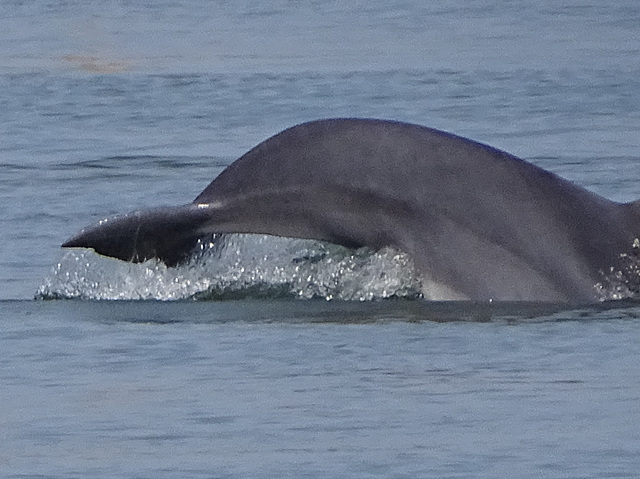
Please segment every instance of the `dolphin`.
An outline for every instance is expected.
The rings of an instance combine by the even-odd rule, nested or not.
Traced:
[[[339,118],[313,121],[293,126],[264,141],[231,164],[188,205],[139,211],[105,219],[84,229],[61,246],[91,248],[100,254],[136,263],[156,258],[171,267],[187,259],[199,239],[215,233],[252,233],[319,240],[350,247],[393,247],[410,255],[422,279],[426,297],[439,300],[530,301],[589,303],[602,299],[596,287],[607,273],[624,270],[624,259],[638,254],[640,231],[640,201],[618,204],[496,148],[439,130],[402,122],[372,119]]]

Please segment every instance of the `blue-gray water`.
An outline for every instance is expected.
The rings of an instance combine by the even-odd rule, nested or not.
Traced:
[[[640,306],[629,301],[568,310],[551,306],[434,304],[411,300],[356,301],[412,291],[412,276],[399,256],[339,257],[339,274],[321,262],[304,271],[311,281],[290,280],[300,271],[286,266],[320,247],[241,237],[225,258],[224,269],[187,268],[173,272],[149,266],[131,266],[79,252],[63,253],[58,245],[83,226],[107,215],[143,207],[190,202],[222,168],[256,143],[294,123],[323,117],[362,116],[404,120],[448,130],[507,150],[614,200],[640,199],[640,5],[634,0],[611,2],[404,1],[390,2],[150,2],[83,2],[2,2],[0,13],[0,477],[198,477],[533,477],[635,477],[640,469]],[[127,301],[136,298],[181,299],[213,286],[231,293],[225,301]],[[277,290],[283,283],[294,289],[279,299],[249,299],[266,281]],[[36,297],[81,297],[85,300],[32,301]],[[390,284],[374,281],[383,270]]]

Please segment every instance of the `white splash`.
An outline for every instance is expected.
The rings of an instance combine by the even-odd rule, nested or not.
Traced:
[[[421,283],[411,260],[407,255],[389,248],[374,252],[365,248],[355,251],[326,243],[258,235],[224,235],[200,244],[200,250],[187,264],[171,269],[156,261],[133,264],[102,257],[86,250],[73,250],[66,253],[35,294],[37,298],[129,299],[175,300],[191,298],[212,299],[266,297],[289,297],[334,299],[362,301],[395,297],[417,297],[421,295]]]
[[[622,266],[620,269],[612,268],[607,272],[602,272],[602,281],[597,283],[595,287],[602,301],[632,299],[636,300],[640,298],[640,239],[636,238],[633,243],[630,253],[624,253],[620,255]]]

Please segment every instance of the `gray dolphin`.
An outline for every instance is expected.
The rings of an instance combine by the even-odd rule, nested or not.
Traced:
[[[61,246],[91,248],[100,254],[134,262],[157,258],[171,267],[187,257],[199,238],[214,233],[254,233],[321,240],[350,247],[394,247],[412,256],[426,287],[431,289],[436,299],[557,301],[562,302],[592,302],[600,299],[595,286],[605,273],[624,268],[624,255],[637,254],[640,231],[640,201],[623,204],[610,201],[553,174],[498,149],[442,131],[402,122],[366,119],[328,119],[296,125],[264,141],[230,165],[189,205],[140,211],[105,219],[83,230]]]

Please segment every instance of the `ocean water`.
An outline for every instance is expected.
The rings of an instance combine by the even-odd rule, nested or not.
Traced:
[[[419,1],[229,2],[182,1],[78,2],[3,2],[0,6],[0,440],[0,478],[153,477],[422,477],[445,478],[506,477],[634,477],[640,469],[640,305],[630,300],[572,309],[556,305],[429,303],[416,298],[416,278],[408,258],[396,251],[354,253],[318,243],[250,236],[229,238],[213,248],[216,253],[175,271],[153,264],[129,265],[84,252],[63,252],[58,246],[80,228],[108,215],[140,208],[189,202],[229,163],[263,139],[293,124],[323,117],[360,116],[402,120],[448,130],[509,151],[613,200],[640,199],[640,35],[640,5],[636,1],[600,2]]]

